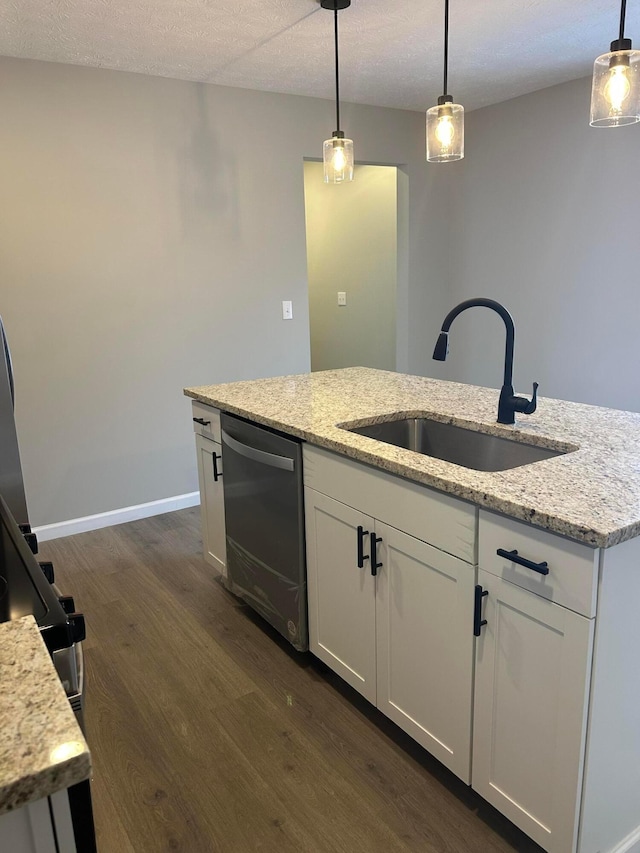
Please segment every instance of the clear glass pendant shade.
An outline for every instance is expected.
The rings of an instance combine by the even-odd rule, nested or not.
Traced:
[[[449,162],[459,160],[464,157],[464,107],[454,103],[443,103],[428,109],[426,116],[427,162]]]
[[[342,137],[334,136],[323,143],[324,183],[340,183],[353,180],[354,172],[354,159],[353,140]]]
[[[603,54],[596,59],[594,65],[591,104],[591,126],[602,127],[614,127],[640,122],[640,50],[621,50]]]

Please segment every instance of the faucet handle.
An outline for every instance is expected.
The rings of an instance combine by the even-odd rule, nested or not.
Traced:
[[[524,414],[531,414],[535,412],[537,405],[537,391],[540,383],[533,382],[533,396],[531,400],[527,404],[523,411]]]

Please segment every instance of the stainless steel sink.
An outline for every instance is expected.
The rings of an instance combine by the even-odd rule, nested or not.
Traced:
[[[532,445],[425,418],[407,418],[370,425],[350,428],[344,427],[348,431],[456,464],[468,468],[481,471],[502,471],[561,455],[570,451],[556,450]]]

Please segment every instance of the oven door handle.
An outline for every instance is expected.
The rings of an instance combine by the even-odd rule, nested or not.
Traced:
[[[227,432],[221,430],[223,442],[233,451],[251,460],[273,467],[289,471],[293,471],[295,467],[295,462],[292,458],[266,452],[240,442],[236,439],[231,437]]]

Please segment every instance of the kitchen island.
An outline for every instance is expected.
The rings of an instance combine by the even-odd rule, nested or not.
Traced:
[[[628,853],[640,850],[640,734],[636,710],[640,703],[640,620],[635,616],[640,589],[640,414],[540,398],[537,412],[509,426],[496,424],[498,391],[363,368],[185,389],[197,420],[197,443],[210,438],[224,483],[224,449],[220,444],[219,410],[229,412],[303,440],[310,648],[317,656],[551,853]],[[555,457],[502,471],[477,471],[351,432],[351,428],[404,417],[425,417],[556,451]],[[201,479],[201,491],[211,510],[216,501]]]
[[[348,369],[184,389],[187,397],[241,416],[398,475],[596,547],[606,548],[640,534],[640,414],[542,398],[534,415],[519,417],[514,427],[496,423],[498,396],[497,390],[365,368]],[[341,426],[374,423],[399,412],[408,417],[424,416],[527,442],[573,452],[531,465],[500,472],[478,472],[389,445],[343,430]]]

